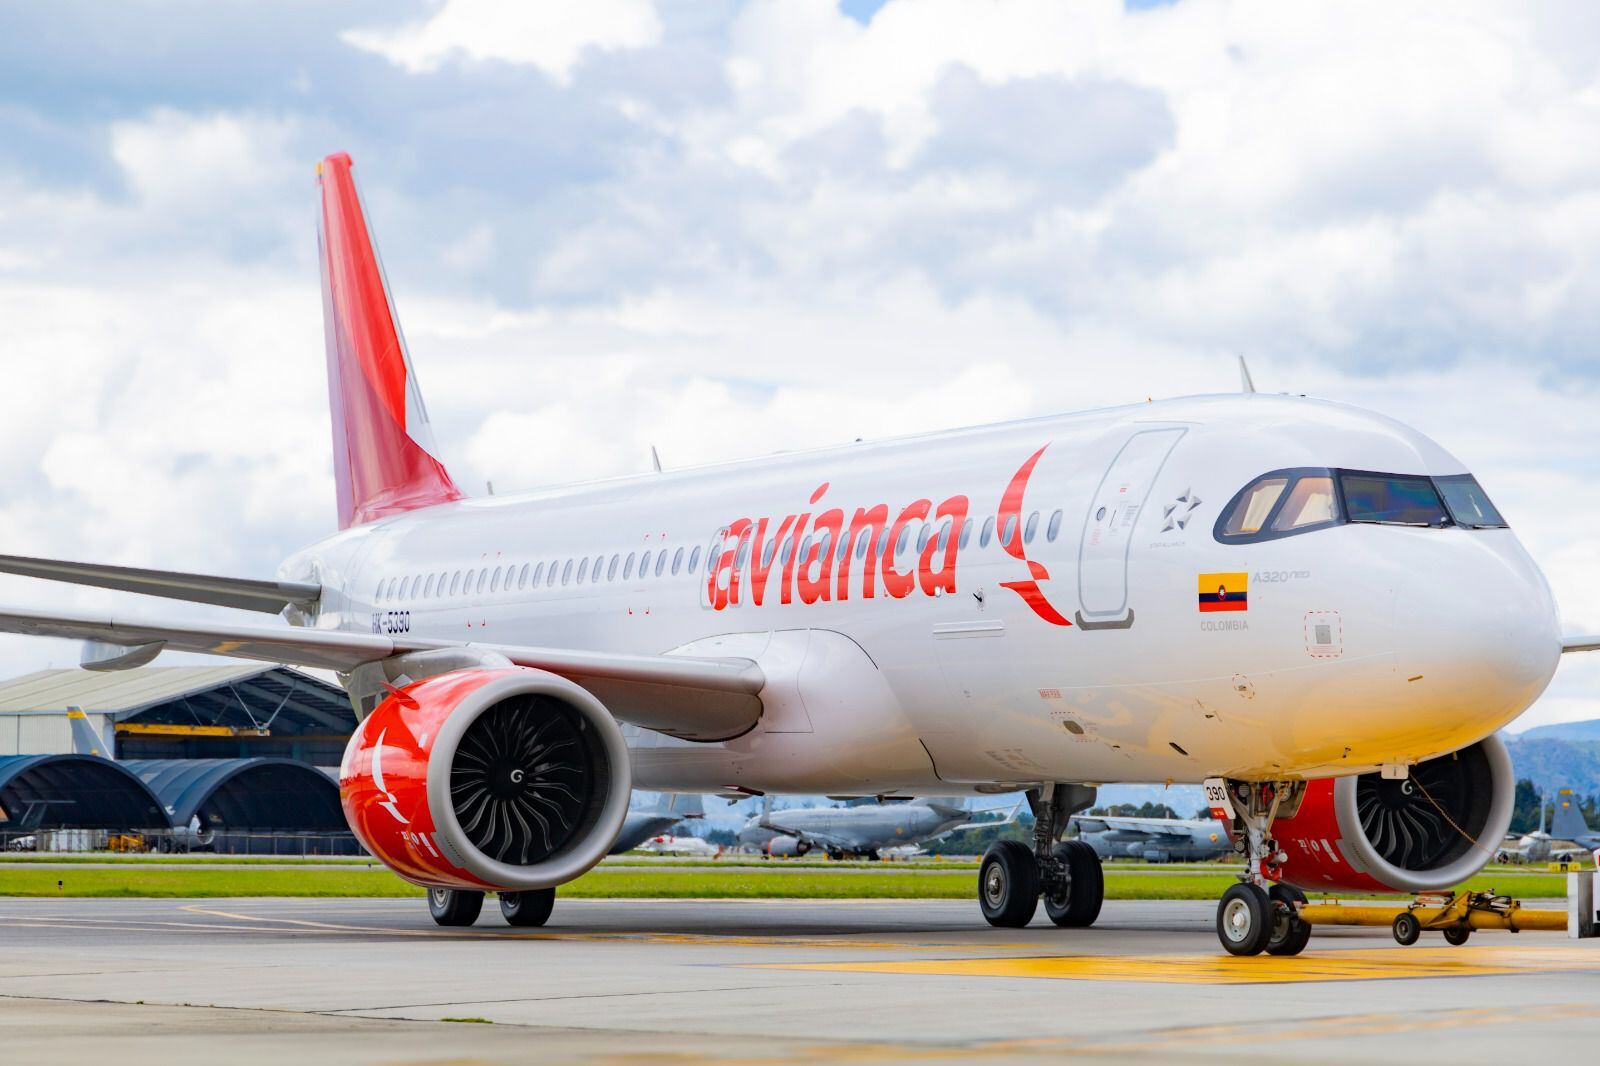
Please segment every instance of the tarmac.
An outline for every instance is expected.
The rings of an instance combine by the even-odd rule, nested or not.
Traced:
[[[670,1062],[749,1063],[1084,1060],[1501,1063],[1537,1055],[1589,1062],[1600,1045],[1600,941],[1573,941],[1560,934],[1480,933],[1459,949],[1432,935],[1405,949],[1381,929],[1321,929],[1301,957],[1236,959],[1220,952],[1210,902],[1109,902],[1092,930],[1056,930],[1041,914],[1027,930],[995,930],[981,921],[974,901],[699,901],[561,900],[545,929],[512,930],[490,901],[477,927],[458,931],[434,927],[420,900],[0,900],[0,1060],[12,1063],[351,1063]]]

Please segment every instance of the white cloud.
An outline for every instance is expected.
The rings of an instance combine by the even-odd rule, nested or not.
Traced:
[[[568,84],[586,49],[609,51],[648,48],[659,41],[663,29],[651,0],[585,0],[581,3],[525,3],[514,0],[447,0],[428,20],[391,29],[350,30],[343,36],[350,44],[380,54],[414,74],[436,71],[448,59],[493,60],[535,66],[561,84]]]

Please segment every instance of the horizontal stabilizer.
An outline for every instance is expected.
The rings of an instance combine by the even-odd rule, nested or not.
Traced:
[[[309,612],[315,609],[322,591],[319,585],[263,580],[255,580],[16,556],[0,556],[0,572],[49,580],[274,614],[293,606]]]

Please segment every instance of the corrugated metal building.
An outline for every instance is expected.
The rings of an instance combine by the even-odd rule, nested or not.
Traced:
[[[342,689],[309,674],[284,666],[246,664],[212,667],[150,667],[103,673],[74,669],[43,670],[0,684],[0,755],[73,752],[72,731],[64,712],[71,706],[84,710],[90,725],[118,759],[277,757],[328,767],[337,766],[356,718]]]

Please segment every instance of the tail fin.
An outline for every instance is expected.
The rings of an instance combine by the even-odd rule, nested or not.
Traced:
[[[321,190],[320,255],[339,523],[341,529],[416,508],[458,499],[463,495],[438,459],[422,398],[354,182],[350,156],[338,152],[325,158],[317,168]]]
[[[672,795],[665,808],[669,812],[678,814],[683,820],[704,818],[703,800],[700,794],[680,794]]]
[[[74,754],[97,756],[109,759],[113,756],[106,748],[105,742],[90,725],[84,712],[79,707],[67,707],[67,713],[73,737]]]
[[[1551,823],[1550,836],[1560,840],[1575,840],[1592,832],[1585,820],[1578,803],[1578,798],[1570,788],[1559,789],[1554,806],[1554,815]]]

